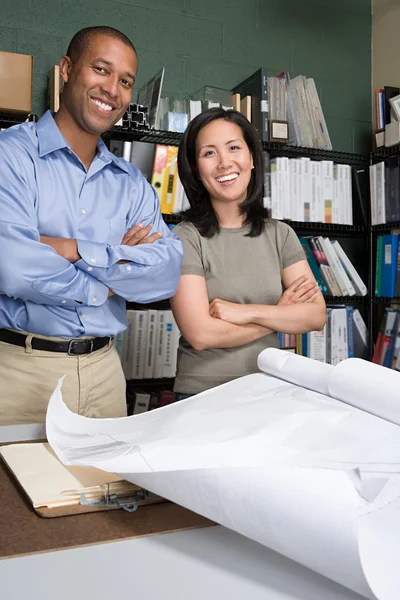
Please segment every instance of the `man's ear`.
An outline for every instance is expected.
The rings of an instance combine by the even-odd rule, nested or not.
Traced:
[[[64,83],[67,83],[69,78],[70,72],[73,64],[71,60],[68,56],[63,56],[60,61],[60,75]]]

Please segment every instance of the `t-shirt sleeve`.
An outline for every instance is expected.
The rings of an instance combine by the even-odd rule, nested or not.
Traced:
[[[187,224],[183,223],[174,227],[173,231],[181,240],[183,244],[183,249],[184,253],[181,265],[181,275],[191,274],[192,275],[197,275],[205,277],[205,273],[202,258],[201,241],[201,237],[196,228]]]
[[[306,256],[302,246],[294,230],[287,224],[282,222],[278,222],[279,229],[278,238],[280,238],[280,243],[282,267],[284,269],[302,260],[306,260]]]

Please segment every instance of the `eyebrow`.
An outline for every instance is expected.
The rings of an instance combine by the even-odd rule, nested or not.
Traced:
[[[95,59],[94,58],[93,62],[101,62],[106,65],[112,67],[113,65],[114,64],[103,58],[99,57]],[[124,75],[130,78],[135,82],[135,75],[131,74],[133,73],[125,72],[125,74]]]
[[[226,145],[230,144],[234,142],[238,142],[242,141],[238,138],[235,139],[231,140],[226,142],[225,146]],[[202,146],[201,147],[200,149],[206,148],[210,147],[213,148],[216,146],[212,144],[206,144]]]

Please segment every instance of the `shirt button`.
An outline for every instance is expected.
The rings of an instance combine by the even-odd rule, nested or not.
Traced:
[[[126,267],[127,271],[131,271],[132,267],[130,266],[128,266]]]
[[[93,269],[93,267],[89,266],[87,270],[90,271],[94,270]]]
[[[98,298],[94,297],[92,299],[92,303],[95,303],[97,299]]]
[[[84,314],[82,314],[82,319],[85,319],[86,317],[86,315]]]
[[[90,259],[91,264],[92,263],[96,263],[96,259],[93,257],[91,258]]]
[[[66,303],[66,300],[62,300],[61,303],[64,304]]]
[[[82,215],[86,214],[86,210],[85,209],[81,209],[81,214],[84,214]]]

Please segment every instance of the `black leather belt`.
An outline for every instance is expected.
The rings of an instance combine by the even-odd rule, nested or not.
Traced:
[[[106,346],[110,341],[111,337],[99,337],[91,339],[74,339],[63,341],[54,341],[33,337],[32,340],[32,349],[54,352],[66,353],[69,355],[76,355],[89,354]],[[25,341],[27,336],[24,334],[5,329],[0,329],[0,341],[23,347],[25,347]]]

